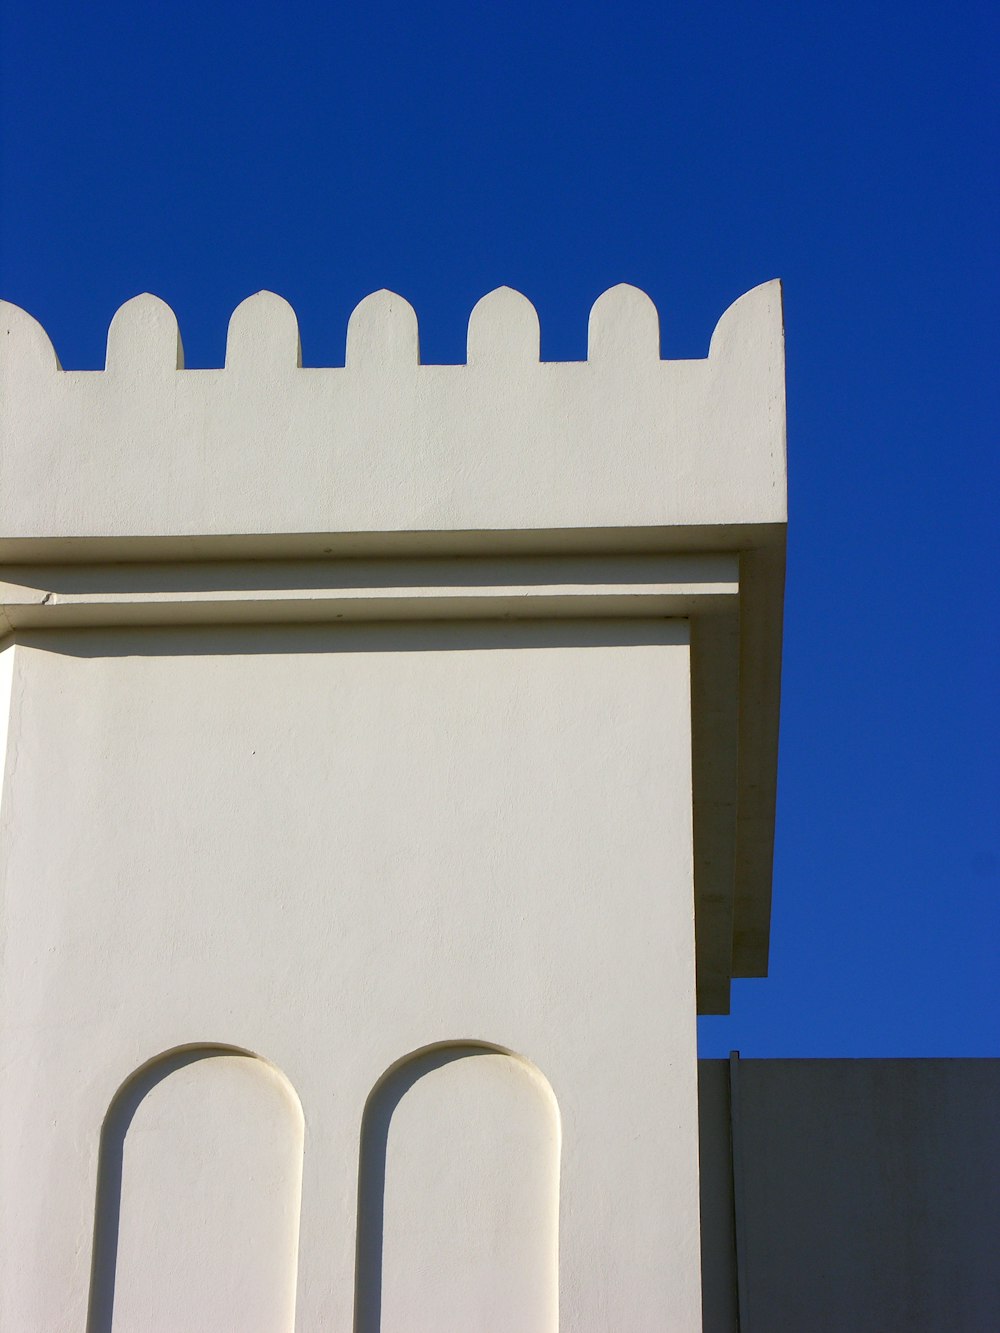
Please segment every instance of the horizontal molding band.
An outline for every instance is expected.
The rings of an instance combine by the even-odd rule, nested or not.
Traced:
[[[156,624],[276,623],[429,619],[690,617],[734,611],[739,594],[739,561],[736,555],[579,558],[571,557],[451,560],[272,562],[83,566],[19,566],[0,569],[0,600],[9,629]]]

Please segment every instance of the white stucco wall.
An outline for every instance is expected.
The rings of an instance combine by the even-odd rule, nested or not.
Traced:
[[[105,1122],[100,1163],[90,1328],[187,1330],[232,1329],[244,1333],[268,1333],[294,1325],[304,1125],[301,1106],[286,1079],[262,1060],[233,1050],[196,1048],[156,1062],[124,1085]]]
[[[25,312],[0,304],[0,644],[8,670],[0,855],[4,953],[0,970],[0,1326],[49,1333],[253,1329],[460,1333],[651,1330],[690,1333],[701,1326],[695,1011],[725,1012],[732,975],[761,975],[767,967],[785,521],[783,337],[779,283],[749,291],[721,317],[704,360],[662,360],[656,308],[634,287],[612,288],[592,308],[586,363],[541,363],[535,310],[509,288],[484,297],[470,316],[467,365],[422,365],[414,311],[391,292],[365,299],[350,319],[344,367],[302,368],[294,312],[267,292],[233,312],[224,369],[187,372],[173,313],[151,295],[126,303],[112,321],[104,372],[62,371],[45,334]]]
[[[14,751],[5,797],[4,1142],[3,1327],[71,1330],[85,1326],[101,1123],[118,1087],[157,1054],[204,1042],[260,1054],[289,1078],[306,1116],[297,1327],[351,1328],[360,1132],[366,1098],[385,1071],[408,1053],[440,1042],[487,1042],[530,1062],[548,1082],[557,1107],[534,1126],[544,1143],[520,1245],[551,1255],[549,1212],[558,1191],[562,1328],[695,1328],[699,1325],[698,1235],[688,646],[683,621],[481,625],[41,633],[16,647]],[[390,1229],[387,1252],[405,1270],[407,1249],[461,1252],[461,1218],[398,1193],[419,1190],[429,1122],[418,1119],[412,1137],[418,1161],[397,1175],[389,1154],[386,1207],[422,1218],[425,1234]],[[555,1328],[553,1309],[481,1310],[484,1287],[470,1287],[450,1328]],[[232,1285],[214,1280],[212,1265],[189,1276],[206,1328],[253,1327],[231,1309]],[[185,1152],[184,1137],[212,1131],[194,1116],[164,1139],[163,1152]],[[502,1156],[491,1175],[467,1163],[483,1190],[501,1186]],[[165,1180],[172,1172],[153,1145],[140,1160]],[[161,1232],[150,1273],[175,1243]],[[288,1247],[270,1251],[271,1266],[290,1262]]]
[[[661,360],[657,309],[645,294],[624,284],[600,296],[591,313],[588,360],[576,363],[540,362],[538,316],[528,299],[505,287],[480,300],[470,318],[466,366],[421,365],[416,313],[402,297],[385,291],[366,298],[350,317],[344,367],[302,367],[296,318],[291,306],[271,292],[250,297],[231,316],[225,369],[185,371],[174,312],[150,294],[120,308],[109,330],[105,372],[61,371],[45,332],[22,310],[0,303],[0,391],[6,438],[0,461],[6,518],[0,540],[50,543],[61,538],[136,538],[450,532],[785,523],[784,359],[780,283],[771,281],[745,294],[720,318],[706,359]]]

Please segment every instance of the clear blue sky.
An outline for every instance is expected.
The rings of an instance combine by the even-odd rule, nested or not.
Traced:
[[[997,148],[997,4],[554,4],[120,3],[9,2],[2,37],[2,293],[43,321],[66,368],[99,367],[113,310],[142,289],[165,297],[179,316],[189,366],[220,365],[230,310],[262,286],[283,293],[298,310],[306,364],[341,362],[348,312],[366,292],[388,285],[417,309],[425,361],[462,361],[467,313],[481,294],[504,282],[525,291],[539,308],[545,358],[583,358],[589,305],[606,286],[627,279],[648,291],[660,307],[665,355],[704,356],[715,319],[740,292],[776,274],[786,280],[791,524],[771,978],[735,984],[731,1017],[702,1020],[703,1055],[1000,1055],[997,769]]]

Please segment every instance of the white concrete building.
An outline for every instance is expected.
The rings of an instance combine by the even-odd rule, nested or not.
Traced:
[[[104,372],[62,371],[44,331],[24,312],[4,305],[0,357],[0,555],[2,570],[2,1124],[0,1327],[13,1333],[126,1330],[594,1333],[702,1327],[695,1011],[725,1012],[731,977],[763,975],[767,961],[786,507],[783,337],[778,283],[752,290],[721,317],[706,360],[661,361],[657,312],[638,290],[615,287],[593,306],[587,362],[541,363],[535,309],[508,288],[484,298],[471,315],[466,366],[420,365],[415,313],[389,292],[367,298],[350,318],[345,368],[302,368],[294,312],[264,292],[232,315],[225,369],[185,371],[174,315],[149,295],[126,304],[112,321]]]

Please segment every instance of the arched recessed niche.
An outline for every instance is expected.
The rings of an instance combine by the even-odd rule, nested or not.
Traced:
[[[199,1333],[232,1328],[244,1333],[293,1333],[304,1127],[301,1105],[290,1083],[276,1068],[248,1052],[223,1046],[195,1046],[164,1053],[135,1072],[114,1097],[102,1128],[88,1333],[130,1333],[158,1329]]]
[[[495,1333],[516,1328],[521,1333],[555,1333],[558,1326],[558,1234],[560,1129],[558,1107],[548,1082],[532,1064],[504,1049],[480,1043],[464,1042],[423,1048],[397,1064],[379,1081],[368,1100],[363,1121],[359,1194],[356,1333]]]

